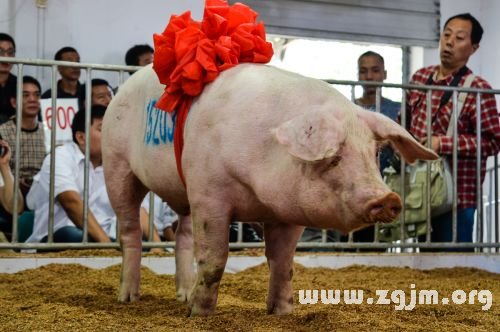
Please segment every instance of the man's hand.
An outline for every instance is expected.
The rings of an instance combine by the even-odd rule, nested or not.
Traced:
[[[13,213],[13,207],[14,197],[17,193],[18,199],[18,213],[21,213],[24,209],[24,200],[23,196],[20,191],[14,189],[14,178],[10,168],[9,162],[10,162],[12,153],[9,144],[4,140],[0,138],[0,145],[2,148],[3,152],[0,156],[0,176],[3,178],[4,186],[0,188],[0,204],[5,210],[11,214]]]
[[[432,136],[431,139],[431,145],[430,147],[434,152],[439,153],[440,153],[441,141],[440,136]],[[420,143],[426,146],[427,146],[427,137],[421,139]]]
[[[24,197],[26,197],[31,187],[33,182],[33,178],[20,178],[19,186],[22,193]]]
[[[8,166],[11,158],[11,150],[9,145],[6,140],[0,139],[0,145],[2,148],[2,154],[0,154],[0,164]]]
[[[83,202],[78,193],[74,191],[65,191],[58,195],[56,198],[61,204],[63,208],[66,212],[68,216],[72,221],[78,228],[83,229]],[[111,242],[110,238],[106,234],[97,221],[89,207],[88,216],[88,232],[94,241],[99,242]]]

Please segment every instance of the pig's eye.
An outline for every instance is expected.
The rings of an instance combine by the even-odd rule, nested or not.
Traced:
[[[334,167],[338,165],[342,159],[342,157],[340,156],[337,156],[333,157],[333,158],[330,163],[330,167]]]

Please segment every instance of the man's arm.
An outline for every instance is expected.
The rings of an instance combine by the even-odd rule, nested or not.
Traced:
[[[149,237],[149,214],[144,207],[140,207],[140,222],[143,235],[143,238],[146,239]],[[153,242],[161,242],[161,240],[158,232],[154,224],[153,225],[153,239],[152,237]]]
[[[170,227],[165,228],[163,232],[163,235],[166,241],[175,241],[175,234],[172,226],[168,226]]]
[[[10,166],[8,165],[0,164],[0,173],[2,177],[4,182],[4,186],[0,188],[0,202],[6,211],[12,214],[14,205],[14,199],[15,191],[18,195],[18,213],[22,212],[24,208],[24,201],[20,191],[14,189],[14,181],[13,176],[10,170]]]
[[[74,191],[65,191],[60,193],[56,198],[61,204],[68,216],[77,227],[83,229],[83,202],[78,193]],[[98,223],[95,217],[89,208],[88,215],[88,232],[91,237],[97,242],[111,242],[110,238],[107,235]]]
[[[141,227],[143,234],[143,239],[147,239],[149,235],[149,215],[145,208],[141,206],[140,211],[140,221]],[[153,235],[152,242],[161,242],[161,239],[157,230],[154,224],[153,225]],[[150,253],[165,253],[164,249],[160,248],[151,248]]]
[[[0,203],[4,208],[8,212],[12,214],[15,195],[17,192],[18,198],[18,213],[21,213],[24,209],[24,202],[23,197],[20,191],[14,188],[14,178],[10,168],[9,162],[11,157],[11,152],[10,148],[6,142],[0,139],[0,145],[4,148],[6,152],[0,158],[0,174],[4,183],[4,187],[0,187]]]
[[[500,150],[500,122],[494,95],[488,94],[484,94],[481,100],[481,155],[484,157],[497,154]],[[477,150],[477,138],[475,134],[458,134],[458,155],[462,157],[475,157]],[[440,136],[439,149],[441,154],[452,154],[453,148],[453,141],[452,137]],[[474,107],[471,106],[468,114],[470,117],[470,122],[475,126],[476,120],[477,122],[475,107],[475,98],[468,98],[469,105],[474,105]]]

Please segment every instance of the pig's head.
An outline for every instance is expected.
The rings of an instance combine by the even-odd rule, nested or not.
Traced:
[[[418,159],[433,160],[439,158],[436,154],[419,143],[404,129],[386,116],[351,106],[351,111],[340,112],[322,109],[307,112],[282,124],[273,130],[276,139],[288,152],[293,163],[300,174],[296,187],[300,208],[306,220],[304,224],[326,228],[334,228],[346,232],[379,222],[385,223],[390,222],[397,218],[402,208],[400,197],[389,189],[383,181],[378,167],[377,150],[388,141],[409,164]]]

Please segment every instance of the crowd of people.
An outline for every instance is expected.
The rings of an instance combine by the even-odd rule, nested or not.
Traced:
[[[22,103],[19,150],[19,188],[14,188],[16,121],[16,86],[18,78],[10,72],[13,66],[9,63],[0,63],[0,175],[0,228],[8,240],[11,240],[13,206],[14,198],[17,194],[17,212],[20,216],[18,227],[18,241],[31,243],[48,242],[48,221],[50,174],[50,157],[47,153],[45,145],[45,133],[40,118],[40,99],[51,98],[53,93],[50,88],[43,92],[40,83],[32,76],[22,76]],[[72,141],[59,146],[55,150],[54,193],[55,197],[53,242],[82,242],[83,238],[84,153],[85,145],[85,93],[86,85],[80,82],[81,68],[58,66],[59,77],[55,98],[74,98],[78,100],[78,109],[72,121]],[[105,79],[95,78],[91,80],[90,139],[88,237],[89,241],[108,242],[116,240],[116,218],[109,202],[103,177],[101,151],[101,124],[107,107],[113,97],[113,90]],[[152,232],[152,241],[174,241],[173,230],[177,217],[170,208],[155,195],[154,202],[154,228]],[[153,50],[149,45],[136,45],[126,53],[126,64],[143,66],[152,62]],[[8,34],[0,33],[0,56],[15,57],[15,40]],[[63,47],[55,53],[54,60],[79,62],[81,58],[74,47]],[[149,239],[149,201],[147,196],[141,208],[141,224],[145,239]]]
[[[11,241],[13,198],[17,191],[18,197],[18,241],[31,243],[48,242],[48,221],[50,174],[50,158],[47,154],[43,127],[40,121],[40,100],[44,98],[52,98],[53,92],[50,88],[43,92],[40,83],[33,77],[24,75],[23,80],[20,151],[19,190],[14,190],[14,164],[16,127],[16,91],[17,77],[11,73],[13,65],[9,63],[0,63],[0,93],[2,104],[0,110],[0,145],[5,153],[0,158],[0,229]],[[58,66],[59,77],[55,98],[59,99],[70,98],[78,100],[78,110],[72,122],[72,135],[73,141],[57,147],[55,151],[55,163],[54,192],[55,196],[53,242],[82,242],[83,238],[84,153],[85,141],[85,97],[86,85],[80,82],[81,69],[76,67]],[[91,82],[91,105],[89,189],[88,237],[89,241],[102,242],[116,241],[116,217],[109,202],[103,177],[100,140],[102,119],[115,91],[105,79],[93,78]],[[174,233],[178,216],[158,196],[154,195],[154,220],[151,238],[154,242],[175,240]],[[154,49],[146,44],[139,44],[132,47],[126,52],[125,63],[130,66],[144,66],[153,62]],[[141,205],[140,218],[144,241],[150,238],[149,219],[150,207],[148,194]],[[75,48],[67,46],[60,49],[55,53],[54,60],[73,62],[80,62],[80,55]],[[15,57],[15,40],[8,34],[0,33],[0,55]],[[245,240],[261,241],[257,236],[250,238],[246,235]],[[161,251],[162,249],[155,248],[150,251]],[[245,233],[253,234],[252,230]]]
[[[13,201],[17,195],[17,211],[21,216],[34,213],[31,232],[19,241],[35,242],[47,242],[50,174],[50,159],[44,146],[44,135],[39,116],[41,98],[51,98],[54,92],[49,89],[43,92],[39,82],[33,76],[22,77],[22,103],[19,152],[19,188],[14,188],[16,120],[16,91],[17,77],[11,73],[12,64],[0,62],[0,230],[9,236],[12,226]],[[55,98],[77,98],[80,107],[72,122],[72,141],[56,148],[54,227],[53,238],[55,242],[81,242],[83,238],[83,189],[85,130],[84,122],[85,114],[84,102],[86,85],[80,83],[80,68],[60,66]],[[469,75],[475,75],[470,87],[491,89],[490,84],[465,66],[479,46],[483,30],[479,22],[471,14],[460,14],[447,19],[440,37],[440,64],[419,69],[412,77],[410,83],[443,86],[449,86],[454,79],[462,86]],[[105,187],[102,168],[100,129],[105,111],[113,96],[113,90],[106,80],[94,78],[91,83],[92,95],[90,139],[88,236],[90,241],[107,242],[116,240],[116,218],[110,206]],[[476,93],[467,96],[458,120],[458,215],[457,226],[458,242],[471,242],[476,204],[476,181],[475,164],[477,147],[476,134]],[[500,151],[500,123],[495,98],[493,94],[482,94],[480,103],[481,141],[481,183],[484,178],[486,159]],[[428,144],[434,151],[445,158],[450,158],[453,152],[451,137],[446,136],[452,110],[452,101],[448,100],[442,105],[444,91],[432,90],[432,141]],[[407,90],[406,95],[407,128],[421,143],[426,143],[426,100],[424,90]],[[173,241],[176,215],[159,197],[155,196],[153,241]],[[383,97],[377,98],[377,87],[363,86],[363,96],[353,102],[364,108],[378,111],[396,121],[400,119],[401,104]],[[387,75],[382,55],[369,50],[358,57],[358,80],[363,81],[384,82]],[[452,241],[452,212],[432,220],[432,242]],[[127,65],[142,66],[152,63],[154,52],[150,45],[136,45],[127,51],[125,59]],[[0,32],[0,56],[15,57],[16,46],[13,37]],[[80,62],[79,52],[70,46],[57,50],[54,60]],[[149,238],[149,199],[147,195],[141,209],[141,223],[145,239]],[[374,226],[353,233],[353,241],[374,242]],[[306,228],[301,241],[318,241],[322,238],[319,230]],[[384,148],[379,155],[381,171],[387,166],[394,152],[389,148]],[[261,241],[261,235],[246,226],[245,241]],[[346,237],[329,232],[328,239],[332,241],[347,241]],[[237,235],[232,224],[231,235],[234,241]]]

